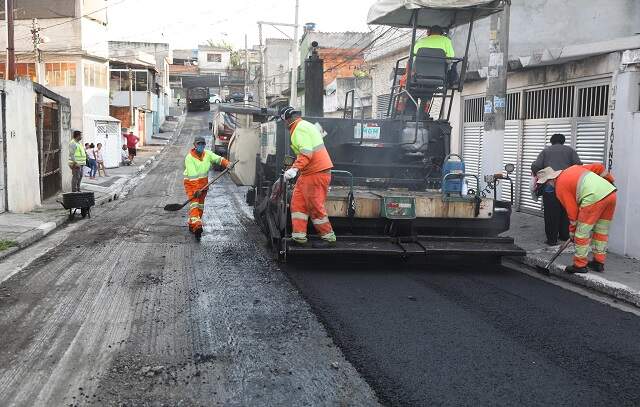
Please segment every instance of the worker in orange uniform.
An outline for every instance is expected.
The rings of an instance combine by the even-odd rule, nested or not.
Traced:
[[[614,180],[612,175],[607,172],[604,165],[598,163],[585,165],[574,165],[564,170],[556,171],[549,167],[545,168],[537,173],[538,183],[548,182],[555,187],[556,196],[566,211],[570,222],[569,231],[571,237],[575,244],[575,253],[572,265],[568,266],[565,271],[569,273],[586,273],[588,268],[603,273],[606,255],[609,227],[615,211],[616,203],[616,188],[613,184]],[[590,244],[593,251],[593,260],[588,262],[588,255]]]
[[[331,178],[332,162],[323,141],[323,136],[315,125],[302,119],[299,112],[290,106],[282,108],[279,113],[280,119],[285,121],[288,125],[291,138],[291,148],[297,157],[292,167],[285,172],[284,176],[286,180],[292,180],[299,175],[293,193],[290,207],[292,223],[292,238],[295,243],[302,245],[307,243],[307,230],[309,218],[311,218],[312,223],[320,238],[319,242],[314,242],[313,247],[320,248],[332,246],[336,241],[336,237],[326,211],[325,204]]]
[[[185,191],[189,199],[192,199],[189,205],[188,224],[190,232],[194,233],[196,240],[200,240],[202,234],[203,228],[202,218],[204,209],[205,200],[208,190],[199,191],[208,184],[208,174],[213,164],[219,165],[225,168],[229,167],[229,161],[215,154],[211,151],[206,149],[206,142],[203,136],[196,136],[194,142],[194,147],[185,157],[184,183]]]

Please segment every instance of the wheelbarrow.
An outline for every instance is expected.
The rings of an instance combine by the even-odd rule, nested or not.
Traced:
[[[69,220],[73,220],[78,210],[83,218],[87,217],[91,218],[91,207],[95,205],[95,199],[94,192],[71,192],[62,194],[62,201],[58,200],[58,201],[65,209],[69,210]]]

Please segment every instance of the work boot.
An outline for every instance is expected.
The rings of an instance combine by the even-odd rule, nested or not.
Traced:
[[[600,273],[604,272],[604,264],[594,260],[591,261],[590,260],[587,266],[587,267],[592,270]]]
[[[315,241],[312,243],[312,247],[315,248],[324,249],[328,248],[335,247],[336,243],[335,241],[319,240],[320,241]]]
[[[292,243],[296,246],[301,247],[307,247],[308,245],[308,241],[304,241],[292,239]]]
[[[579,274],[583,274],[588,272],[588,269],[585,267],[578,267],[574,265],[570,265],[565,268],[565,272],[571,274],[577,273]]]
[[[196,241],[200,242],[203,231],[202,228],[199,228],[195,230],[194,233]]]

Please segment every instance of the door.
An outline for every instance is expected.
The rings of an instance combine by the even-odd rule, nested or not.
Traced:
[[[54,196],[60,192],[62,188],[61,155],[60,122],[59,108],[57,103],[39,96],[39,100],[36,105],[36,128],[38,136],[40,173],[41,198],[43,201]],[[38,104],[42,105],[38,108]]]
[[[503,166],[509,164],[513,164],[515,168],[518,168],[518,152],[520,129],[520,120],[509,120],[505,122],[504,144],[503,153]],[[512,197],[511,185],[507,182],[501,182],[501,199],[504,201],[511,201]],[[513,181],[513,203],[516,203],[517,189],[517,173],[515,172],[509,175]]]

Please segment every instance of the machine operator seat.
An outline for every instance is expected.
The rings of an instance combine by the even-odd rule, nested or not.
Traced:
[[[417,53],[414,59],[412,71],[413,73],[407,84],[407,89],[414,98],[431,99],[433,95],[437,91],[445,91],[447,82],[447,73],[448,67],[446,55],[444,50],[436,48],[420,48]]]

